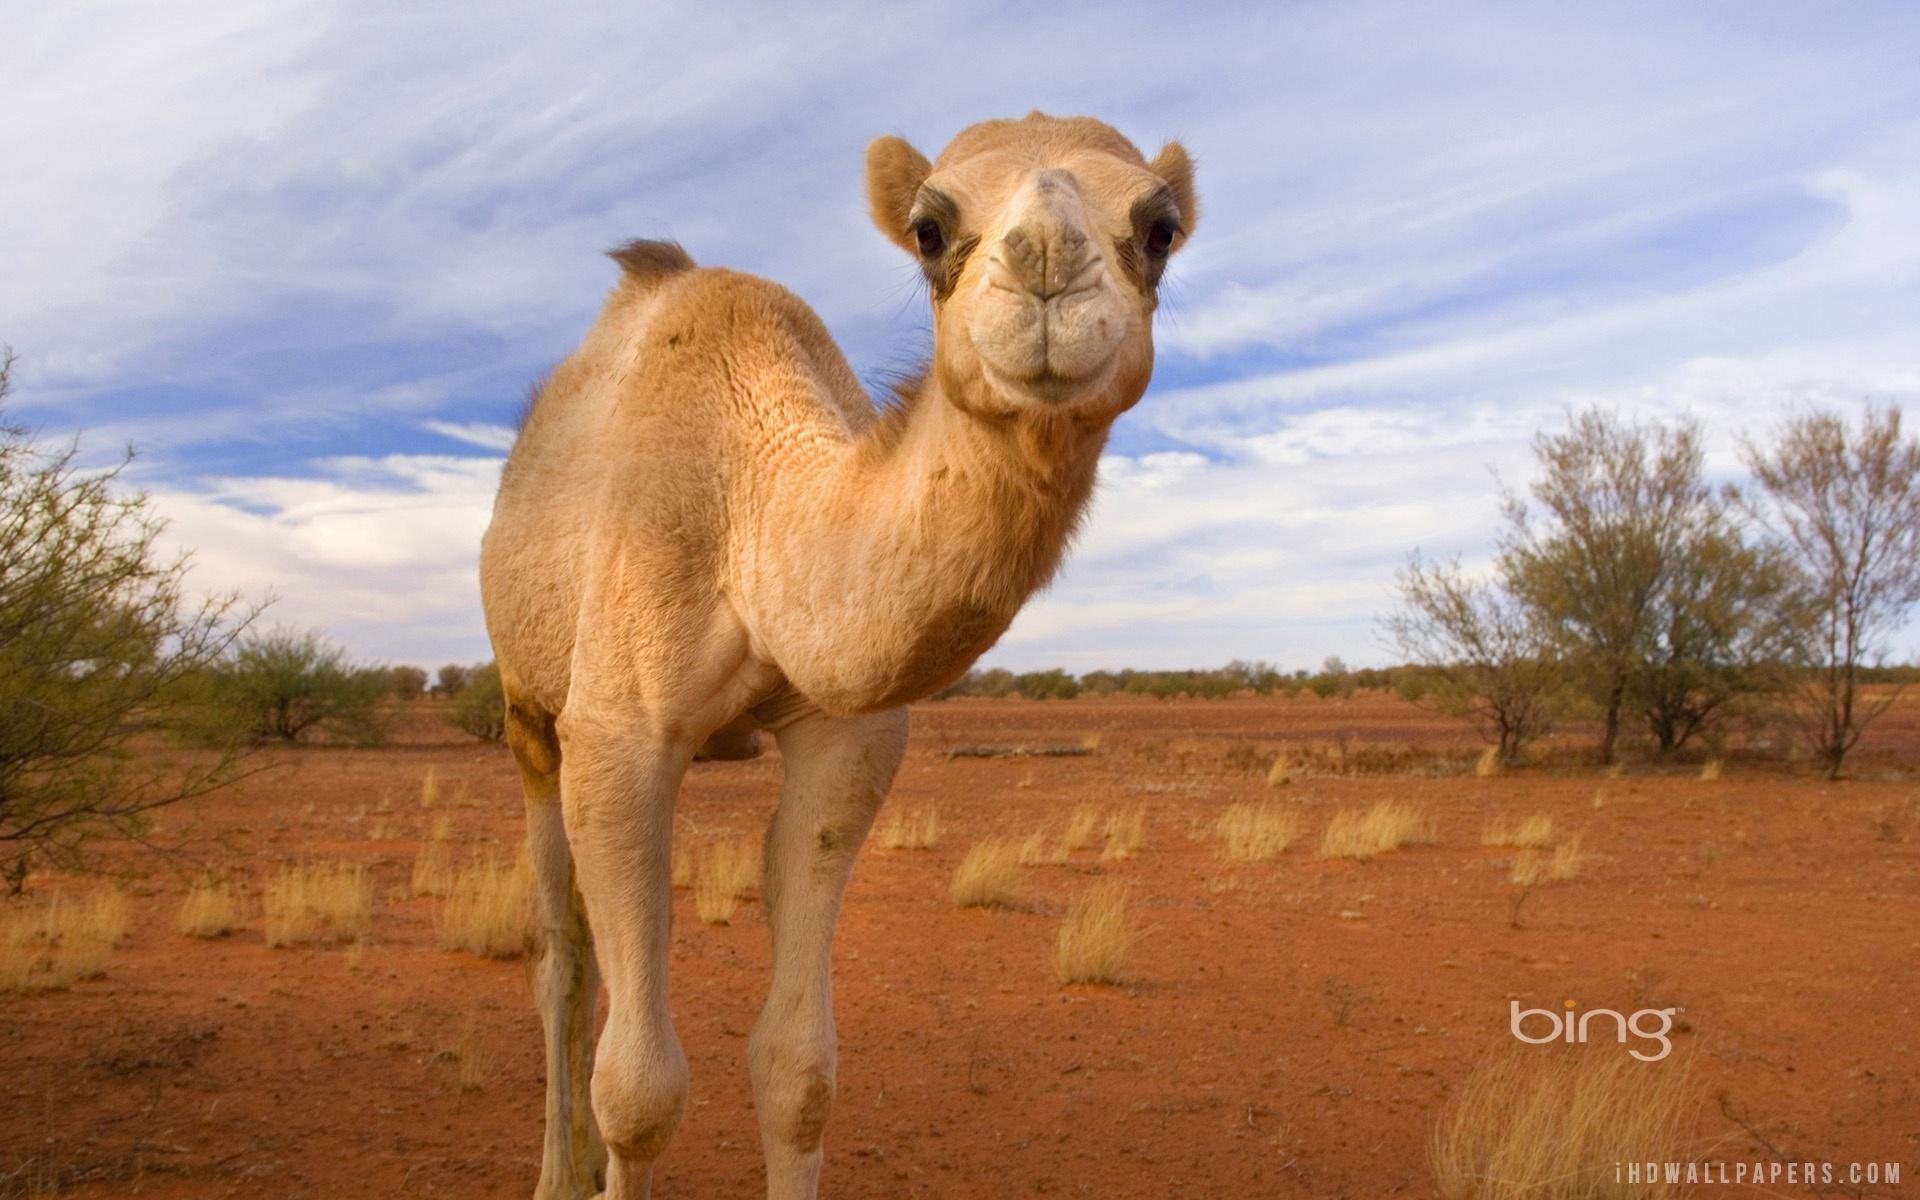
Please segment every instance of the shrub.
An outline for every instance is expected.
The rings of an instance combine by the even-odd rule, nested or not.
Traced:
[[[100,836],[145,836],[154,809],[221,787],[239,774],[232,750],[188,765],[131,750],[142,734],[194,725],[195,679],[222,657],[255,615],[230,596],[192,603],[185,588],[190,559],[165,556],[159,543],[165,526],[143,494],[122,492],[119,480],[132,455],[104,471],[80,468],[78,442],[43,449],[25,430],[0,420],[0,883],[17,893],[37,865],[83,870],[89,845]],[[0,402],[6,395],[13,356],[0,350]]]
[[[1129,923],[1126,910],[1126,891],[1123,885],[1108,883],[1095,887],[1071,900],[1057,937],[1055,956],[1056,976],[1062,984],[1088,983],[1111,984],[1118,983],[1127,958],[1138,936]]]
[[[231,716],[227,718],[257,741],[296,742],[317,731],[355,744],[374,744],[383,740],[385,731],[378,704],[391,690],[387,671],[356,666],[344,651],[312,632],[302,632],[282,627],[265,634],[242,637],[232,655],[213,672],[211,687],[216,705]]]
[[[493,661],[470,669],[464,685],[455,696],[451,720],[459,729],[483,741],[498,742],[504,738],[505,724],[505,698],[499,671]]]

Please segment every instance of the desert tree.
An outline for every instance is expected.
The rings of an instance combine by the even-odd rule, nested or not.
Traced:
[[[429,679],[427,672],[420,667],[409,665],[396,665],[388,669],[389,686],[392,695],[401,700],[410,701],[420,698],[426,691]]]
[[[1558,641],[1561,656],[1602,714],[1602,760],[1612,763],[1633,687],[1654,643],[1660,603],[1687,568],[1687,548],[1699,543],[1719,507],[1703,473],[1699,431],[1691,422],[1662,427],[1629,422],[1596,408],[1571,414],[1564,432],[1537,434],[1533,447],[1542,474],[1530,489],[1532,503],[1509,495],[1500,554],[1502,572],[1517,596],[1537,614]]]
[[[445,697],[456,697],[467,684],[472,668],[461,664],[445,664],[438,669],[432,690],[435,694]]]
[[[78,868],[88,865],[87,848],[100,836],[144,836],[154,810],[224,785],[238,773],[237,750],[194,756],[190,763],[151,753],[145,742],[180,723],[192,680],[223,656],[255,615],[232,596],[190,599],[186,583],[189,558],[166,553],[159,543],[165,527],[147,496],[121,486],[132,451],[101,469],[83,467],[78,440],[48,447],[0,416],[0,881],[18,892],[36,867]],[[0,402],[6,396],[14,358],[0,351]]]
[[[1419,703],[1474,721],[1493,742],[1500,762],[1512,763],[1527,743],[1550,730],[1556,694],[1563,684],[1556,644],[1536,613],[1500,581],[1476,581],[1467,576],[1457,561],[1447,564],[1428,563],[1416,552],[1398,574],[1399,605],[1384,624],[1402,659],[1417,670]]]
[[[283,627],[243,636],[213,671],[209,685],[213,698],[212,707],[232,729],[259,741],[296,742],[317,731],[353,743],[374,744],[385,737],[380,702],[391,692],[391,676],[384,668],[357,666],[344,650],[312,632]]]
[[[1920,443],[1903,435],[1899,408],[1868,409],[1853,430],[1834,413],[1811,413],[1788,420],[1770,448],[1747,444],[1746,459],[1764,498],[1754,509],[1773,528],[1798,577],[1805,601],[1793,657],[1805,685],[1793,692],[1805,735],[1827,778],[1838,778],[1846,757],[1868,727],[1897,698],[1898,684],[1870,697],[1862,690],[1862,670],[1884,659],[1889,636],[1897,630],[1920,595]]]
[[[1629,682],[1629,697],[1664,757],[1696,737],[1716,741],[1730,716],[1785,689],[1791,677],[1787,664],[1799,603],[1789,562],[1776,546],[1748,540],[1725,496],[1715,496],[1709,516],[1681,546],[1679,569],[1669,573],[1650,606],[1649,638],[1645,656]]]

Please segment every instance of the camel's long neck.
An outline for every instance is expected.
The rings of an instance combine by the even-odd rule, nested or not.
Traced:
[[[814,507],[795,521],[805,531],[784,574],[804,585],[788,599],[801,602],[811,629],[781,639],[780,664],[801,691],[830,711],[881,708],[924,696],[959,675],[1002,634],[1026,599],[1052,577],[1089,498],[1108,426],[1024,417],[982,419],[956,409],[931,384],[905,411],[870,431],[795,500]]]

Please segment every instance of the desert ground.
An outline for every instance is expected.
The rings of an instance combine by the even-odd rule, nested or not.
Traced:
[[[1603,772],[1584,757],[1582,730],[1519,771],[1481,777],[1470,732],[1387,695],[1341,699],[954,701],[919,706],[909,755],[883,818],[938,808],[934,847],[864,850],[838,932],[836,968],[841,1061],[822,1192],[838,1197],[1378,1197],[1435,1195],[1427,1139],[1441,1108],[1481,1056],[1509,1045],[1509,1006],[1680,1007],[1674,1054],[1646,1071],[1684,1071],[1698,1110],[1687,1143],[1700,1160],[1898,1162],[1910,1188],[1920,1173],[1920,700],[1905,698],[1873,732],[1848,781],[1826,784],[1798,765],[1735,748],[1714,780],[1693,760]],[[440,949],[434,897],[412,894],[415,859],[438,841],[453,856],[512,855],[521,829],[516,775],[506,751],[462,738],[420,701],[385,747],[268,750],[261,771],[227,792],[166,811],[163,829],[197,846],[189,858],[114,851],[132,879],[133,928],[101,976],[58,990],[0,996],[0,1194],[183,1197],[526,1197],[537,1174],[543,1067],[524,963]],[[754,1196],[762,1186],[745,1051],[767,973],[767,927],[751,892],[725,926],[701,922],[691,889],[675,891],[674,1016],[693,1068],[693,1100],[656,1177],[658,1197]],[[366,865],[375,895],[369,934],[343,946],[268,948],[258,893],[285,866],[335,860]],[[971,846],[989,837],[1058,839],[1078,807],[1140,817],[1144,838],[1132,858],[1102,857],[1102,842],[1020,870],[1011,906],[957,909],[948,882]],[[756,761],[695,765],[677,819],[690,846],[759,835],[776,796],[781,763],[772,748]],[[1070,899],[1111,879],[1124,882],[1138,936],[1118,985],[1061,985],[1053,972],[1055,938]],[[1383,800],[1414,807],[1433,836],[1363,861],[1315,855],[1330,818]],[[1577,872],[1525,890],[1511,881],[1518,848],[1482,844],[1488,823],[1546,815],[1557,846],[1577,837]],[[1269,862],[1226,858],[1215,824],[1230,805],[1267,800],[1298,814],[1299,838]],[[248,907],[231,935],[192,940],[174,925],[188,878],[206,868],[232,875]],[[1075,756],[954,757],[965,747],[1075,747]],[[1715,1196],[1812,1196],[1813,1188],[1707,1188]],[[1891,1197],[1901,1188],[1840,1186],[1823,1194]]]

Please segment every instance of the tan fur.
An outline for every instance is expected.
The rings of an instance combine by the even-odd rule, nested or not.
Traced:
[[[1152,369],[1151,319],[1160,263],[1193,229],[1191,165],[1176,143],[1152,162],[1101,122],[1035,115],[968,128],[932,163],[895,137],[869,147],[868,201],[880,230],[923,263],[933,300],[935,347],[929,371],[890,412],[877,412],[814,312],[777,284],[726,270],[696,268],[676,245],[636,241],[613,253],[623,273],[587,338],[542,387],[506,467],[482,557],[482,595],[509,705],[508,736],[525,780],[542,936],[535,984],[547,1033],[548,1129],[538,1196],[575,1198],[592,1191],[605,1140],[608,1197],[640,1197],[685,1105],[686,1063],[666,1014],[672,812],[682,773],[693,758],[751,755],[757,726],[779,739],[787,780],[769,835],[764,893],[775,947],[772,989],[749,1047],[771,1197],[814,1197],[833,1082],[830,941],[846,876],[905,750],[906,705],[955,679],[1002,634],[1028,596],[1049,581],[1084,510],[1110,423],[1140,398]],[[597,1054],[587,1049],[588,991],[604,971],[611,1006]],[[582,1112],[587,1071],[593,1112]]]

